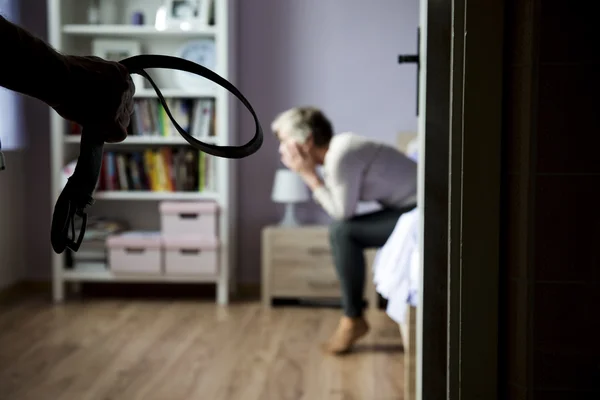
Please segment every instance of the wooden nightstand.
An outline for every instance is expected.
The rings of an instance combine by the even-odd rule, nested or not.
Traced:
[[[319,225],[307,225],[309,226],[291,227],[270,226],[264,228],[262,232],[262,298],[264,306],[270,306],[273,298],[296,299],[339,299],[341,295],[340,283],[335,270],[330,248],[328,227]],[[367,266],[365,292],[368,301],[369,307],[377,307],[377,294],[373,285],[371,268],[376,250],[368,250],[366,254]]]

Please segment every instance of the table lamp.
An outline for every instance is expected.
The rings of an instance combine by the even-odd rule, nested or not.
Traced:
[[[292,171],[287,169],[280,169],[276,171],[272,193],[272,200],[277,203],[282,203],[286,204],[284,217],[280,222],[280,226],[298,226],[299,224],[295,217],[294,207],[296,203],[306,202],[310,199],[308,187],[305,184],[299,175]]]

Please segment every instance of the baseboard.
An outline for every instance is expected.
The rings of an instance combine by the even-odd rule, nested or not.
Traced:
[[[16,294],[22,290],[21,287],[20,283],[14,283],[0,290],[0,300],[4,300],[12,297]]]
[[[261,283],[238,283],[237,288],[236,298],[246,300],[259,300],[261,295]]]
[[[50,282],[38,281],[20,281],[8,286],[0,291],[0,301],[5,301],[28,294],[44,292],[51,289]]]
[[[79,289],[79,296],[100,297],[139,298],[186,298],[211,299],[215,297],[216,289],[214,285],[206,284],[180,285],[135,283],[114,285],[106,284],[83,283]],[[23,280],[0,290],[0,301],[27,295],[44,293],[50,295],[52,290],[51,281],[37,280],[33,281]],[[236,295],[231,298],[235,301],[258,301],[260,297],[260,283],[238,283]]]

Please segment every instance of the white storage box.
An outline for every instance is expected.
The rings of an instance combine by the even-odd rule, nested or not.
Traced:
[[[107,238],[108,256],[109,268],[116,274],[149,274],[154,275],[161,274],[163,269],[162,254],[162,240],[160,232],[137,232],[133,231],[123,233],[118,235],[114,235]]]
[[[216,238],[200,237],[179,237],[176,236],[172,237],[164,237],[163,242],[165,254],[165,273],[168,275],[185,275],[190,276],[207,275],[209,276],[216,275],[218,271],[218,241]]]
[[[218,208],[216,203],[212,202],[162,202],[160,206],[162,233],[166,236],[177,236],[188,235],[208,237],[213,237],[218,235],[217,228],[217,216]]]

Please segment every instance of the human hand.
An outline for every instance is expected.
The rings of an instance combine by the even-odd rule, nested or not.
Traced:
[[[286,167],[295,172],[301,174],[309,173],[315,170],[316,166],[316,162],[307,150],[306,152],[297,142],[290,141],[283,146],[281,153],[281,161]]]
[[[69,72],[61,100],[58,104],[53,104],[52,107],[59,115],[84,127],[92,126],[94,132],[100,132],[102,141],[110,143],[123,141],[127,136],[127,131],[133,111],[133,96],[135,92],[135,87],[126,68],[118,63],[91,56],[65,56],[65,61]]]

